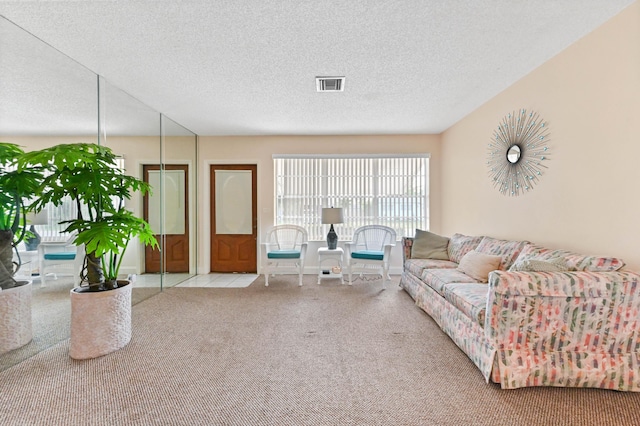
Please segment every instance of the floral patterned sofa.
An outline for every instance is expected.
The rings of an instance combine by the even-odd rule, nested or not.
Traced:
[[[400,285],[415,301],[469,357],[487,379],[500,384],[502,388],[517,388],[531,386],[588,387],[640,392],[640,274],[620,269],[625,265],[620,259],[576,254],[565,250],[552,250],[524,241],[506,241],[484,236],[476,237],[457,234],[446,240],[446,248],[435,258],[415,258],[413,237],[403,237],[404,267]],[[474,277],[462,271],[461,267],[473,253],[493,259],[499,258],[498,267],[492,266],[486,277]]]

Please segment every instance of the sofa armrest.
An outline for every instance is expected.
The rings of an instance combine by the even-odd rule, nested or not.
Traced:
[[[411,252],[414,239],[414,237],[402,237],[402,243],[403,251],[402,249],[403,257],[403,265],[405,264],[406,260],[411,259]]]
[[[495,271],[489,275],[489,288],[485,326],[485,333],[496,349],[512,351],[525,350],[536,352],[605,352],[613,354],[630,353],[640,353],[640,275],[627,271],[605,272],[521,272]]]

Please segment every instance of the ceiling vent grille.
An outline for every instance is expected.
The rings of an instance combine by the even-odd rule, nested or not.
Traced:
[[[339,77],[316,77],[316,86],[318,92],[341,92],[344,90],[345,76]]]

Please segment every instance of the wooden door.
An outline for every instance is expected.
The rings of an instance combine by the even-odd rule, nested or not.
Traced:
[[[164,231],[156,235],[161,249],[153,249],[147,245],[145,249],[145,272],[150,273],[164,272],[177,273],[189,273],[189,196],[188,165],[164,165],[162,173],[159,165],[145,165],[143,169],[144,181],[153,184],[153,195],[146,194],[144,198],[144,217],[151,225],[155,232]]]
[[[257,272],[257,165],[211,165],[210,169],[211,231],[211,255],[210,260],[211,272],[242,272],[253,273]]]

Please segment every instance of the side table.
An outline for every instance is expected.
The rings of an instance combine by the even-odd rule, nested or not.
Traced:
[[[39,253],[37,250],[27,251],[20,250],[19,253],[22,265],[16,276],[21,278],[30,280],[34,281],[40,279],[38,262],[39,260]]]
[[[344,284],[343,271],[343,262],[344,250],[339,247],[335,249],[330,249],[327,247],[322,247],[317,250],[318,260],[318,279],[317,283],[320,284],[322,278],[340,278],[342,284]],[[329,264],[326,266],[323,264]]]

